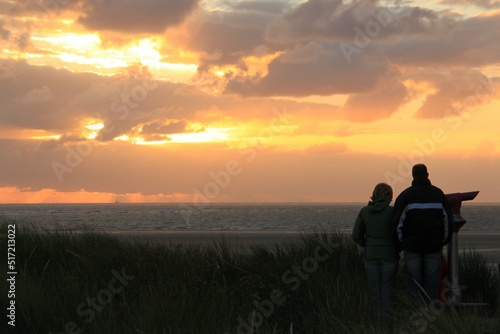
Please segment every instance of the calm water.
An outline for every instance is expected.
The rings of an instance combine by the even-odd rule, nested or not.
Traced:
[[[20,225],[33,225],[42,229],[87,230],[274,230],[296,230],[316,228],[332,228],[350,231],[360,209],[366,203],[353,203],[351,204],[212,204],[201,206],[178,204],[32,204],[0,205],[0,220],[16,221]],[[461,212],[467,223],[460,231],[500,232],[500,204],[463,204]]]

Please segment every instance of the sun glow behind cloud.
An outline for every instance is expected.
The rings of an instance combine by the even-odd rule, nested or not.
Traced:
[[[176,144],[206,143],[211,143],[224,142],[235,139],[231,139],[229,133],[233,128],[207,128],[197,132],[177,133],[161,136],[165,138],[162,140],[145,140],[139,137],[137,138],[130,138],[123,136],[120,140],[128,141],[135,144],[142,145],[153,145]]]
[[[91,140],[93,140],[97,138],[99,131],[100,130],[104,128],[104,124],[103,123],[93,122],[92,123],[84,126],[84,128],[91,131],[91,132],[84,131],[83,136],[88,139]]]
[[[88,70],[98,73],[107,75],[121,72],[123,68],[139,63],[149,67],[150,72],[158,79],[165,79],[186,82],[195,74],[198,65],[191,63],[168,62],[168,58],[161,54],[162,44],[158,37],[151,37],[134,40],[120,45],[109,45],[103,46],[103,42],[98,33],[72,33],[56,30],[31,35],[31,42],[34,47],[25,52],[7,49],[3,50],[3,55],[24,57],[33,64],[52,64],[56,66],[63,66],[71,70]]]
[[[85,126],[85,128],[88,128],[86,129],[97,131],[102,129],[103,127],[104,129],[104,124],[100,123],[93,123],[95,124],[90,124]]]
[[[41,136],[33,136],[29,137],[29,139],[38,140],[59,140],[61,136],[62,135],[45,135]]]
[[[231,128],[209,128],[202,132],[174,134],[168,135],[172,139],[172,143],[191,143],[216,142],[227,141],[229,137],[228,132]]]

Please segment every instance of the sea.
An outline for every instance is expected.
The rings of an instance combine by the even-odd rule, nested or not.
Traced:
[[[228,231],[287,230],[312,230],[323,229],[328,230],[351,231],[360,209],[368,203],[295,203],[207,204],[140,204],[114,203],[112,204],[0,204],[0,221],[15,222],[19,227],[34,228],[40,230],[95,231],[162,231],[215,230]],[[460,214],[467,222],[460,231],[477,232],[500,232],[500,204],[481,204],[463,203]]]

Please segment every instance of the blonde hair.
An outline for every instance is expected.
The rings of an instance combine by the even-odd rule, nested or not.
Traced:
[[[376,185],[373,191],[373,193],[371,197],[372,200],[384,199],[386,195],[388,195],[390,194],[392,198],[393,191],[391,186],[386,183],[380,183]]]

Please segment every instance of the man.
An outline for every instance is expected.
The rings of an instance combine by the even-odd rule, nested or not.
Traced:
[[[412,169],[413,182],[411,186],[403,191],[397,198],[394,205],[394,223],[397,227],[398,238],[402,245],[404,250],[405,268],[407,276],[407,284],[408,294],[411,299],[416,301],[422,287],[427,296],[431,301],[439,298],[439,282],[440,262],[442,247],[450,241],[453,232],[451,211],[443,191],[437,187],[432,185],[428,177],[427,167],[422,164],[415,164]]]

